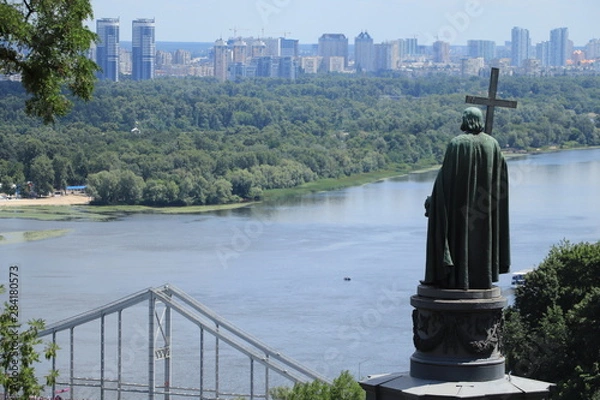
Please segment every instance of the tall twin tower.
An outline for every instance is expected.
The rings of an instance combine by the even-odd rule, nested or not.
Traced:
[[[140,80],[153,79],[155,71],[155,56],[156,52],[155,41],[155,19],[137,19],[132,22],[131,76],[133,80]],[[97,34],[99,38],[96,49],[96,55],[95,59],[101,70],[98,74],[98,78],[115,81],[119,81],[119,75],[121,59],[119,36],[120,19],[116,18],[105,18],[97,20]]]

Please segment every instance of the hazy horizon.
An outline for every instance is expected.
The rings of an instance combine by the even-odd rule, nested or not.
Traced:
[[[416,37],[421,45],[430,45],[437,39],[448,42],[452,45],[464,45],[469,40],[493,40],[499,45],[511,40],[511,29],[516,26],[529,30],[532,44],[549,40],[550,29],[569,27],[569,37],[576,46],[584,46],[591,39],[600,38],[600,28],[595,20],[600,10],[600,4],[595,0],[528,0],[302,0],[230,0],[226,1],[208,0],[173,0],[169,2],[154,0],[146,0],[141,8],[139,3],[128,0],[91,0],[94,12],[94,21],[90,21],[90,28],[95,31],[95,20],[101,18],[121,18],[120,37],[122,41],[131,41],[131,20],[139,18],[156,18],[156,41],[169,42],[213,42],[217,39],[234,36],[274,37],[285,36],[298,40],[302,43],[317,43],[320,36],[325,33],[344,33],[351,43],[361,31],[368,31],[376,43],[402,38]]]

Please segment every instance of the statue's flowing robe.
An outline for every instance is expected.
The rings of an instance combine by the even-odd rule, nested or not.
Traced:
[[[506,163],[496,139],[482,132],[478,134],[462,134],[452,139],[445,153],[443,164],[436,179],[430,200],[427,241],[426,275],[423,283],[442,287],[460,289],[488,289],[492,287],[492,282],[498,281],[499,274],[508,272],[510,264],[508,202],[508,175]]]

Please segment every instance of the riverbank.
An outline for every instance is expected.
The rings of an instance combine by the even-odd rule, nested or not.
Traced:
[[[90,204],[91,198],[87,196],[77,195],[64,195],[62,196],[56,196],[39,198],[25,199],[22,198],[18,199],[6,199],[0,200],[0,207],[10,207],[33,206],[66,206],[85,205]]]
[[[323,179],[303,184],[292,188],[278,189],[274,189],[268,190],[263,193],[263,201],[270,201],[289,197],[300,196],[312,193],[344,189],[350,187],[358,186],[386,179],[403,176],[413,172],[424,171],[432,167],[426,169],[422,169],[411,171],[407,169],[397,170],[386,170],[360,174],[338,178]]]
[[[164,207],[130,206],[126,205],[118,206],[100,206],[90,205],[89,199],[87,202],[74,202],[70,205],[63,202],[48,199],[43,202],[36,202],[37,200],[16,201],[9,206],[4,207],[0,206],[0,219],[28,219],[46,221],[96,221],[101,222],[113,220],[125,215],[137,213],[158,214],[197,214],[205,212],[220,211],[249,206],[252,202],[220,205],[200,206],[174,207]]]
[[[227,210],[249,206],[252,202],[218,205],[171,207],[158,207],[119,205],[115,206],[101,206],[91,205],[91,197],[76,195],[67,195],[44,198],[30,199],[13,199],[0,201],[0,218],[12,218],[61,221],[70,220],[86,220],[105,221],[117,218],[124,215],[136,213],[171,214],[192,214]],[[265,191],[263,201],[270,201],[293,196],[300,196],[311,193],[336,190],[365,184],[388,178],[405,175],[410,171],[398,169],[372,172],[334,179],[324,179],[287,189],[277,189]]]
[[[202,206],[168,207],[126,206],[100,206],[90,205],[91,198],[83,195],[66,195],[45,198],[0,200],[0,218],[13,218],[43,220],[88,220],[105,221],[117,218],[123,215],[138,213],[173,214],[191,214],[233,209],[249,206],[250,202],[233,204]],[[416,166],[413,170],[405,166],[386,170],[360,174],[333,179],[323,179],[311,182],[292,188],[268,190],[264,192],[262,201],[266,202],[313,193],[344,189],[350,187],[358,186],[386,179],[401,177],[410,174],[427,172],[438,169],[440,165]],[[594,149],[599,147],[567,148],[552,147],[544,149],[535,149],[528,151],[504,152],[506,159],[525,157],[529,155],[569,150],[585,150]]]

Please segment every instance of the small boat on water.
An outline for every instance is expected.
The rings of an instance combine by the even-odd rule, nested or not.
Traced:
[[[511,285],[516,286],[520,286],[524,284],[525,282],[525,278],[527,274],[533,271],[532,269],[526,269],[528,270],[523,270],[515,272],[512,275]]]

